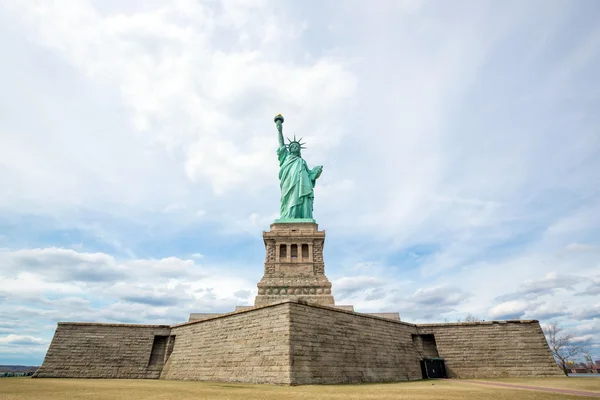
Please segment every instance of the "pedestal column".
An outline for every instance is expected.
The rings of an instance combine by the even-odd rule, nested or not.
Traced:
[[[300,299],[319,304],[334,306],[335,302],[331,292],[331,284],[325,275],[322,254],[322,247],[325,237],[325,231],[318,231],[318,224],[311,222],[304,222],[294,223],[273,223],[269,232],[262,232],[266,247],[268,242],[276,243],[275,260],[271,261],[266,258],[264,275],[258,284],[258,294],[255,299],[255,306],[270,304],[288,298]],[[302,257],[302,244],[308,244],[308,257]],[[297,253],[296,258],[292,260],[292,244],[296,245]],[[320,256],[315,258],[315,244],[319,245]],[[281,246],[285,246],[286,256],[281,258]]]

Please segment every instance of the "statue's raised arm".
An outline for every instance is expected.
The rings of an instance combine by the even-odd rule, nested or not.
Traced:
[[[279,114],[275,117],[274,121],[275,121],[278,132],[278,137],[279,147],[285,147],[284,138],[283,139],[282,129],[282,125],[284,121],[283,115]]]
[[[279,147],[277,151],[280,166],[279,175],[281,192],[280,213],[280,221],[296,220],[294,221],[305,220],[313,222],[313,214],[314,188],[316,181],[320,176],[322,172],[322,166],[318,166],[310,170],[301,156],[301,149],[303,149],[303,143],[294,136],[293,140],[288,139],[289,145],[285,145],[282,129],[282,125],[284,121],[283,115],[279,114],[274,119],[278,132]]]

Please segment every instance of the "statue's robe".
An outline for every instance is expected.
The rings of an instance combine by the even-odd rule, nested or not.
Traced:
[[[277,152],[280,168],[279,175],[281,192],[280,219],[312,218],[313,211],[314,191],[313,189],[317,178],[316,173],[308,169],[306,162],[301,157],[291,154],[285,146],[280,146]]]

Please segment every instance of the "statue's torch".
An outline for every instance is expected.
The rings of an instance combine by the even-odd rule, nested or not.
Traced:
[[[283,115],[279,114],[274,118],[275,123],[280,134],[282,134],[282,125],[284,121]]]

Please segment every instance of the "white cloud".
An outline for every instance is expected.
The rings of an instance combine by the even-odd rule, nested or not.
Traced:
[[[508,301],[499,304],[491,308],[488,313],[489,316],[495,319],[518,319],[524,314],[527,309],[529,305],[527,302],[519,301]]]
[[[38,299],[42,293],[54,293],[64,295],[83,295],[84,291],[77,283],[71,282],[60,282],[48,281],[42,276],[25,272],[14,272],[19,273],[15,276],[11,276],[4,274],[0,275],[0,298],[4,292],[4,298],[11,298]]]
[[[47,280],[57,282],[67,281],[72,282],[85,281],[89,282],[116,281],[124,277],[124,272],[116,263],[112,256],[101,253],[80,253],[70,249],[53,248],[37,249],[18,250],[13,252],[5,251],[0,251],[0,258],[3,262],[0,268],[0,272],[7,274],[22,271],[26,274],[43,274]]]
[[[520,299],[526,298],[529,299],[535,299],[541,296],[550,296],[562,291],[575,291],[574,286],[581,284],[586,281],[586,278],[572,275],[562,275],[553,271],[546,274],[543,278],[534,280],[527,280],[519,285],[518,290],[512,293],[509,293],[499,297],[499,300]]]
[[[593,340],[597,339],[597,337],[596,335],[588,334],[586,335],[580,336],[576,336],[572,338],[572,342],[577,344],[582,343],[587,343]]]
[[[148,322],[158,320],[168,323],[180,322],[187,319],[187,312],[217,310],[225,312],[232,311],[235,306],[253,300],[254,290],[247,290],[255,285],[233,271],[227,270],[218,265],[211,266],[198,265],[193,261],[171,257],[157,260],[149,259],[118,260],[103,253],[92,254],[57,248],[2,251],[3,278],[0,282],[0,293],[4,306],[0,314],[0,320],[17,321],[24,319],[54,323],[61,321],[87,321]],[[119,271],[119,279],[97,279],[100,271]],[[20,332],[20,323],[5,326],[13,332]],[[60,271],[61,276],[66,282],[56,282],[56,271]],[[247,296],[240,296],[241,290],[246,290]],[[47,266],[39,269],[28,268],[32,266]],[[93,275],[89,270],[96,271]]]
[[[18,345],[16,346],[25,345],[45,345],[49,343],[45,340],[40,338],[26,335],[20,335],[10,334],[4,337],[0,337],[0,346],[13,345]]]
[[[585,290],[576,294],[576,295],[581,296],[586,296],[588,295],[593,296],[600,295],[600,279],[598,278],[592,278],[591,281],[588,286]]]
[[[41,359],[48,348],[50,341],[36,336],[16,334],[11,334],[4,336],[0,336],[0,356],[4,359],[9,359],[13,357],[21,357],[25,354]]]
[[[288,54],[281,47],[286,39],[294,40],[301,30],[302,23],[293,22],[281,8],[275,9],[266,3],[235,7],[204,3],[167,3],[155,4],[137,12],[113,14],[90,2],[79,2],[71,6],[67,13],[60,2],[14,2],[11,7],[16,18],[22,22],[30,39],[54,51],[88,80],[109,85],[120,96],[123,108],[129,113],[137,136],[147,145],[161,144],[169,153],[183,156],[181,167],[191,181],[207,181],[216,194],[263,189],[277,165],[274,155],[276,137],[271,121],[277,111],[294,114],[290,121],[295,130],[317,127],[303,116],[322,119],[318,125],[324,130],[339,118],[338,113],[355,93],[356,79],[340,61],[327,56],[306,61],[282,58]],[[220,34],[236,37],[232,46],[225,46],[219,41]],[[330,147],[338,135],[329,128]],[[99,200],[102,193],[94,193],[94,202]],[[280,43],[273,44],[274,32]],[[325,140],[320,147],[329,145]]]
[[[526,312],[523,317],[525,319],[548,320],[568,315],[568,309],[564,305],[559,302],[550,300],[544,303],[530,304]]]
[[[587,320],[600,319],[600,302],[594,305],[588,304],[577,309],[571,315],[573,319],[580,320]]]
[[[459,288],[446,285],[424,287],[414,290],[414,282],[396,279],[386,279],[381,276],[363,276],[342,277],[333,281],[333,294],[338,304],[352,304],[358,312],[398,311],[404,320],[414,322],[444,319],[446,314],[458,311],[472,295]],[[368,266],[372,263],[364,263]],[[378,269],[384,269],[380,265]]]
[[[460,289],[451,287],[429,287],[431,288],[417,289],[416,291],[409,299],[417,304],[443,306],[454,306],[460,303],[469,297],[469,295]]]

